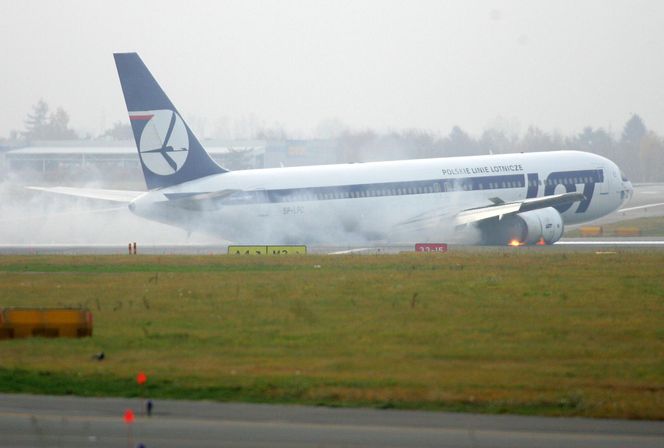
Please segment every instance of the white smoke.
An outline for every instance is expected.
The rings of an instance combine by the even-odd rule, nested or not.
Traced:
[[[223,233],[226,223],[206,218],[204,213],[191,234],[185,230],[145,219],[131,213],[124,204],[84,199],[25,189],[27,185],[44,186],[46,182],[25,172],[17,173],[9,172],[0,180],[0,245],[69,245],[124,245],[134,241],[143,246],[156,245],[223,244],[228,242]],[[406,211],[399,207],[371,207],[371,213],[365,214],[354,207],[350,210],[344,205],[349,203],[341,199],[324,201],[324,206],[319,208],[314,225],[298,219],[290,220],[261,218],[250,212],[236,225],[234,234],[246,236],[239,238],[228,235],[230,241],[249,244],[332,244],[344,247],[371,246],[393,243],[441,242],[463,244],[478,243],[479,233],[473,227],[460,232],[454,225],[452,216],[465,205],[460,203],[462,195],[450,194],[441,199],[439,207],[421,215],[413,216],[413,210]],[[297,214],[298,204],[310,210],[313,203],[299,202],[297,197],[291,197],[282,203],[270,205],[274,218],[286,207],[293,208]],[[72,185],[61,179],[58,185],[88,188],[114,188],[121,189],[123,185],[104,185],[94,182]],[[377,232],[378,224],[386,222],[400,223],[389,231]],[[414,194],[398,198],[417,204],[423,196]],[[356,198],[357,204],[366,204],[369,198]],[[387,197],[374,200],[389,201]],[[135,189],[136,185],[125,185]],[[93,172],[89,178],[96,178]]]
[[[134,241],[144,245],[175,244],[197,244],[213,241],[208,237],[195,234],[189,235],[183,230],[143,219],[132,214],[125,205],[111,202],[99,202],[25,189],[27,185],[39,186],[44,184],[37,180],[33,182],[27,181],[25,174],[7,173],[0,182],[0,245],[53,244],[57,245],[78,244],[114,244],[123,245]],[[83,188],[100,188],[98,184],[86,184]]]

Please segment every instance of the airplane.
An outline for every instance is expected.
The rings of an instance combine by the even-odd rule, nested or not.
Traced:
[[[591,221],[613,212],[632,196],[633,187],[615,163],[598,155],[577,151],[556,151],[261,169],[230,171],[214,162],[154,78],[137,53],[115,53],[114,58],[148,191],[103,190],[60,187],[34,189],[76,196],[123,203],[136,215],[191,231],[202,231],[232,242],[259,244],[319,243],[348,244],[363,242],[433,242],[468,235],[466,242],[490,245],[553,244],[562,237],[565,225]]]

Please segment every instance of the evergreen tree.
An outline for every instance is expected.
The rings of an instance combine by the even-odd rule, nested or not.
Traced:
[[[130,124],[118,121],[114,123],[113,127],[105,131],[100,137],[109,137],[114,140],[133,140],[133,133]]]
[[[41,98],[34,106],[31,113],[29,113],[25,121],[26,130],[23,134],[28,141],[41,140],[64,140],[77,138],[75,132],[68,127],[69,121],[69,115],[62,107],[58,107],[54,113],[49,114],[49,105]]]
[[[46,132],[46,128],[48,124],[48,118],[49,106],[42,98],[32,108],[32,112],[29,113],[25,121],[26,130],[23,134],[27,140],[38,140],[43,139]]]
[[[629,146],[638,147],[642,138],[647,134],[647,130],[645,125],[643,121],[639,115],[634,114],[626,123],[623,130],[621,142],[622,143]]]
[[[641,168],[639,159],[640,153],[641,140],[647,135],[647,129],[642,119],[635,113],[625,124],[615,162],[623,168],[627,174],[629,178],[638,179],[642,178]]]
[[[49,122],[47,126],[46,139],[53,140],[67,140],[76,139],[76,133],[68,127],[69,121],[69,116],[65,110],[61,107],[58,107],[55,113],[52,113],[49,118]]]

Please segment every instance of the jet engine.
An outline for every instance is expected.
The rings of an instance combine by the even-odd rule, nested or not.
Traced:
[[[484,244],[497,245],[546,244],[552,244],[560,239],[564,230],[564,224],[560,214],[553,206],[503,217],[502,219],[495,218],[481,222],[479,226]]]

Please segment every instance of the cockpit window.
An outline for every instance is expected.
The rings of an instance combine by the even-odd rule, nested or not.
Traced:
[[[625,172],[620,171],[621,178],[623,182],[627,182],[628,180],[628,179],[624,173]]]

